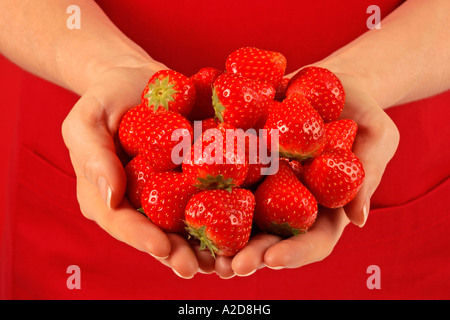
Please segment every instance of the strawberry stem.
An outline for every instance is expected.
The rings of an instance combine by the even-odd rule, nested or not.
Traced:
[[[215,244],[207,237],[206,232],[206,226],[202,226],[199,228],[195,228],[190,225],[185,221],[185,222],[187,226],[185,229],[189,232],[190,236],[192,236],[196,239],[200,241],[200,250],[205,250],[206,248],[210,251],[213,258],[216,258],[216,254],[219,250]]]
[[[153,111],[156,112],[161,105],[167,110],[169,109],[168,103],[171,101],[175,101],[173,97],[174,93],[175,94],[179,92],[173,88],[175,84],[169,84],[169,76],[168,76],[161,80],[158,77],[153,84],[149,84],[147,93],[143,97],[148,99],[148,105],[149,107],[153,106]]]
[[[223,123],[224,121],[223,117],[222,112],[225,111],[225,107],[223,105],[220,101],[218,96],[217,96],[215,88],[213,88],[212,97],[212,104],[214,108],[215,112],[215,116],[219,121]]]
[[[285,222],[280,224],[275,222],[272,222],[270,226],[265,230],[271,233],[277,234],[284,237],[297,236],[300,234],[303,234],[307,232],[305,229],[302,229],[291,227],[289,223]]]
[[[221,174],[214,176],[207,174],[206,178],[198,177],[199,184],[193,185],[196,187],[203,190],[219,189],[223,189],[228,191],[230,192],[232,191],[232,187],[237,186],[233,183],[233,179],[231,178],[224,179],[223,175]]]

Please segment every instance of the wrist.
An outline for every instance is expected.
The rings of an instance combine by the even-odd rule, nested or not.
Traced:
[[[394,104],[391,100],[391,96],[384,94],[379,94],[383,92],[386,93],[386,90],[382,88],[383,82],[377,75],[377,73],[370,69],[365,63],[364,59],[356,59],[348,58],[343,54],[336,53],[313,64],[313,65],[325,68],[334,73],[339,78],[351,78],[358,86],[375,100],[380,107],[384,109],[389,107]]]
[[[131,51],[120,54],[104,56],[98,56],[92,57],[85,62],[81,73],[81,71],[62,74],[66,88],[76,93],[81,96],[100,79],[102,79],[104,74],[113,69],[133,69],[141,71],[147,77],[162,69],[168,69],[165,65],[154,60],[144,52]],[[65,71],[67,69],[60,68]]]
[[[93,84],[103,74],[108,71],[114,69],[137,69],[142,70],[150,75],[151,75],[158,71],[164,69],[168,68],[163,64],[154,60],[149,56],[136,53],[132,53],[127,53],[110,57],[106,59],[98,59],[90,61],[89,65],[87,66],[89,77]]]

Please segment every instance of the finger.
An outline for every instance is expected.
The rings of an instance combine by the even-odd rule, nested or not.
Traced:
[[[266,250],[282,239],[276,235],[264,234],[258,234],[251,238],[247,245],[240,251],[235,256],[232,261],[232,268],[238,276],[248,276],[254,273],[264,265],[264,255]]]
[[[122,164],[116,154],[114,141],[106,120],[107,116],[102,109],[102,107],[95,99],[84,96],[79,100],[63,123],[62,132],[65,143],[69,150],[72,162],[76,170],[77,176],[83,176],[94,185],[97,187],[105,204],[111,208],[116,207],[122,200],[126,186],[126,176]]]
[[[365,173],[365,179],[355,199],[345,206],[345,211],[350,220],[355,224],[362,227],[367,220],[370,207],[370,199],[380,183],[386,167],[389,162],[392,158],[397,148],[399,138],[398,131],[390,118],[380,109],[370,117],[370,126],[361,125],[360,130],[355,141],[353,151],[362,162]]]
[[[216,257],[215,266],[215,271],[217,275],[219,275],[220,278],[225,279],[229,279],[235,276],[235,273],[231,267],[232,259],[231,257],[219,256]]]
[[[175,274],[184,279],[192,279],[197,272],[199,268],[196,255],[189,243],[181,236],[177,234],[167,234],[171,244],[171,251],[168,258],[161,262],[171,267]]]
[[[267,249],[264,255],[264,263],[269,267],[273,269],[292,268],[297,268],[314,262],[321,261],[330,254],[349,221],[345,213],[342,209],[332,210],[328,209],[323,211],[319,212],[319,216],[311,229],[305,234],[294,236],[279,242]]]
[[[356,196],[345,208],[348,218],[356,225],[363,226],[366,222],[370,206],[370,199],[380,182],[383,174],[388,163],[392,158],[397,148],[399,141],[399,133],[394,123],[373,98],[368,95],[364,87],[356,78],[343,74],[338,75],[343,84],[347,94],[345,106],[341,116],[341,118],[353,119],[358,125],[358,133],[355,140],[353,148],[354,152],[362,162],[365,173],[365,180]]]
[[[97,188],[84,177],[77,178],[77,194],[82,213],[88,218],[95,221],[97,224],[112,236],[118,240],[124,242],[138,250],[146,252],[159,259],[163,259],[168,257],[171,250],[171,244],[166,234],[143,215],[131,207],[125,200],[114,209],[109,209],[104,203]]]
[[[196,245],[193,248],[193,249],[196,255],[199,267],[199,272],[209,274],[214,272],[215,264],[215,260],[213,256],[211,254],[209,250],[200,250],[200,246]]]

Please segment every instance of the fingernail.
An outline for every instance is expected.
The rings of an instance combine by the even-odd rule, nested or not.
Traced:
[[[111,202],[112,190],[108,185],[106,179],[102,176],[98,178],[97,185],[103,200],[108,207],[109,208],[111,208]]]
[[[168,258],[169,256],[169,255],[162,257],[155,255],[151,253],[149,253],[151,256],[158,260],[164,260]]]
[[[361,228],[366,224],[370,209],[370,196],[368,196],[363,207],[363,213],[364,219],[362,223],[358,226]]]
[[[179,277],[185,279],[191,279],[195,276],[193,275],[189,277],[182,276],[179,272],[174,269],[172,269],[175,274]]]
[[[254,274],[257,270],[255,269],[246,274],[237,274],[237,276],[244,277],[250,276],[250,275]]]
[[[220,278],[225,280],[230,279],[236,276],[236,275],[234,272],[233,274],[229,276],[225,276],[219,275]]]
[[[266,267],[267,267],[273,270],[280,270],[284,268],[283,266],[276,266],[274,267],[266,265]]]

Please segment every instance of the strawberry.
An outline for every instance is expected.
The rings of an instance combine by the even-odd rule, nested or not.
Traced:
[[[189,78],[195,86],[196,92],[196,98],[194,106],[190,114],[189,115],[189,119],[194,120],[202,120],[208,118],[213,117],[215,113],[212,104],[212,87],[215,80],[224,72],[220,70],[212,67],[203,67],[196,73]]]
[[[143,189],[141,198],[142,208],[145,214],[152,222],[166,232],[172,232],[183,233],[185,230],[184,217],[186,204],[189,200],[198,190],[188,182],[187,178],[183,173],[167,171],[168,172],[155,172],[150,174],[148,180]]]
[[[280,102],[276,100],[272,100],[268,101],[265,101],[260,103],[261,113],[259,118],[257,122],[254,127],[256,128],[254,129],[260,129],[264,128],[264,126],[270,114],[276,110],[281,106],[281,102]]]
[[[301,180],[302,178],[303,167],[301,162],[297,160],[291,160],[287,158],[280,158],[280,160],[285,161],[289,164],[291,168],[297,177],[297,178]]]
[[[271,113],[268,118],[264,127],[268,131],[269,135],[273,135],[272,130],[278,130],[279,138],[278,146],[280,157],[293,158],[300,160],[304,160],[317,155],[322,151],[325,144],[325,131],[323,122],[320,116],[317,112],[301,94],[294,94],[283,101],[276,111]],[[271,146],[272,149],[277,146]]]
[[[285,57],[280,53],[272,51],[264,50],[252,47],[245,47],[236,50],[229,55],[226,61],[226,71],[230,73],[236,73],[248,78],[270,83],[276,88],[280,82],[285,72],[287,62]]]
[[[228,123],[236,127],[246,130],[254,126],[260,115],[259,103],[261,98],[259,92],[262,86],[257,82],[255,81],[236,74],[224,73],[215,80],[213,88],[213,106],[215,110],[215,114],[219,121]]]
[[[141,198],[142,190],[148,180],[150,174],[156,171],[150,164],[146,158],[141,155],[138,155],[130,161],[125,167],[125,171],[127,178],[127,182],[126,195],[131,205],[136,209],[141,208]]]
[[[255,80],[254,83],[260,98],[261,103],[262,102],[267,101],[272,101],[275,97],[276,92],[275,89],[271,83],[265,82]]]
[[[353,120],[347,119],[343,119],[325,123],[326,138],[327,142],[325,148],[325,150],[337,148],[341,148],[350,151],[352,150],[353,143],[356,136],[358,126]]]
[[[291,236],[306,232],[314,222],[317,216],[318,210],[317,202],[309,190],[302,184],[286,161],[279,161],[279,171],[274,175],[268,176],[255,192],[255,198],[256,204],[254,218],[256,225],[262,230],[266,232],[273,233],[283,236]]]
[[[203,134],[206,130],[215,128],[219,125],[214,117],[211,118],[205,119],[201,121],[202,125],[202,132]]]
[[[144,105],[154,112],[159,112],[171,110],[179,113],[184,116],[187,116],[191,111],[195,102],[196,96],[195,86],[189,78],[182,74],[172,70],[160,70],[153,75],[149,80],[147,85],[143,91],[141,99]]]
[[[264,151],[267,156],[269,150],[261,150],[261,148],[267,148],[264,139],[261,141],[257,134],[252,134],[250,131],[245,134],[245,156],[248,163],[248,172],[246,177],[244,181],[241,186],[244,187],[249,187],[255,184],[260,181],[263,177],[262,172],[261,173],[262,168],[267,167],[267,164],[263,164],[261,161],[260,156]]]
[[[280,82],[277,88],[276,86],[275,96],[274,99],[281,102],[282,101],[286,98],[286,92],[290,79],[291,78],[285,77],[280,81]]]
[[[188,138],[192,144],[193,136],[193,130],[189,121],[178,113],[171,111],[154,113],[142,122],[136,135],[135,144],[139,146],[139,152],[143,154],[155,169],[159,171],[173,169],[182,163],[174,163],[172,156],[172,149],[179,144],[181,139]]]
[[[317,110],[325,122],[332,121],[338,119],[343,109],[345,101],[345,91],[340,81],[335,74],[325,68],[315,67],[305,67],[298,72],[290,81],[286,93],[287,97],[295,93],[300,93],[304,95],[315,109]]]
[[[363,182],[365,174],[361,161],[350,151],[342,149],[333,149],[324,151],[321,155],[304,164],[303,177],[303,181],[316,198],[318,203],[326,207],[335,208],[343,206],[349,202],[355,197]]]
[[[231,136],[236,133],[236,128],[228,124],[222,123],[215,128],[205,131],[202,135],[193,145],[190,151],[183,159],[182,168],[183,172],[189,176],[191,183],[202,189],[206,189],[219,188],[231,190],[232,187],[240,186],[243,182],[247,175],[248,169],[248,162],[245,158],[245,142],[240,142],[237,136]],[[233,143],[227,148],[227,137]]]
[[[129,110],[122,118],[120,123],[118,132],[119,140],[123,149],[129,156],[133,157],[137,155],[139,151],[139,146],[136,142],[137,138],[137,128],[140,127],[141,122],[149,116],[151,112],[149,110],[143,103]]]
[[[209,249],[213,257],[220,256],[233,256],[247,244],[250,236],[255,205],[255,199],[251,191],[239,188],[235,188],[230,192],[223,190],[207,190],[194,195],[189,201],[186,207],[185,214],[186,230],[195,238],[201,242],[200,250]]]

